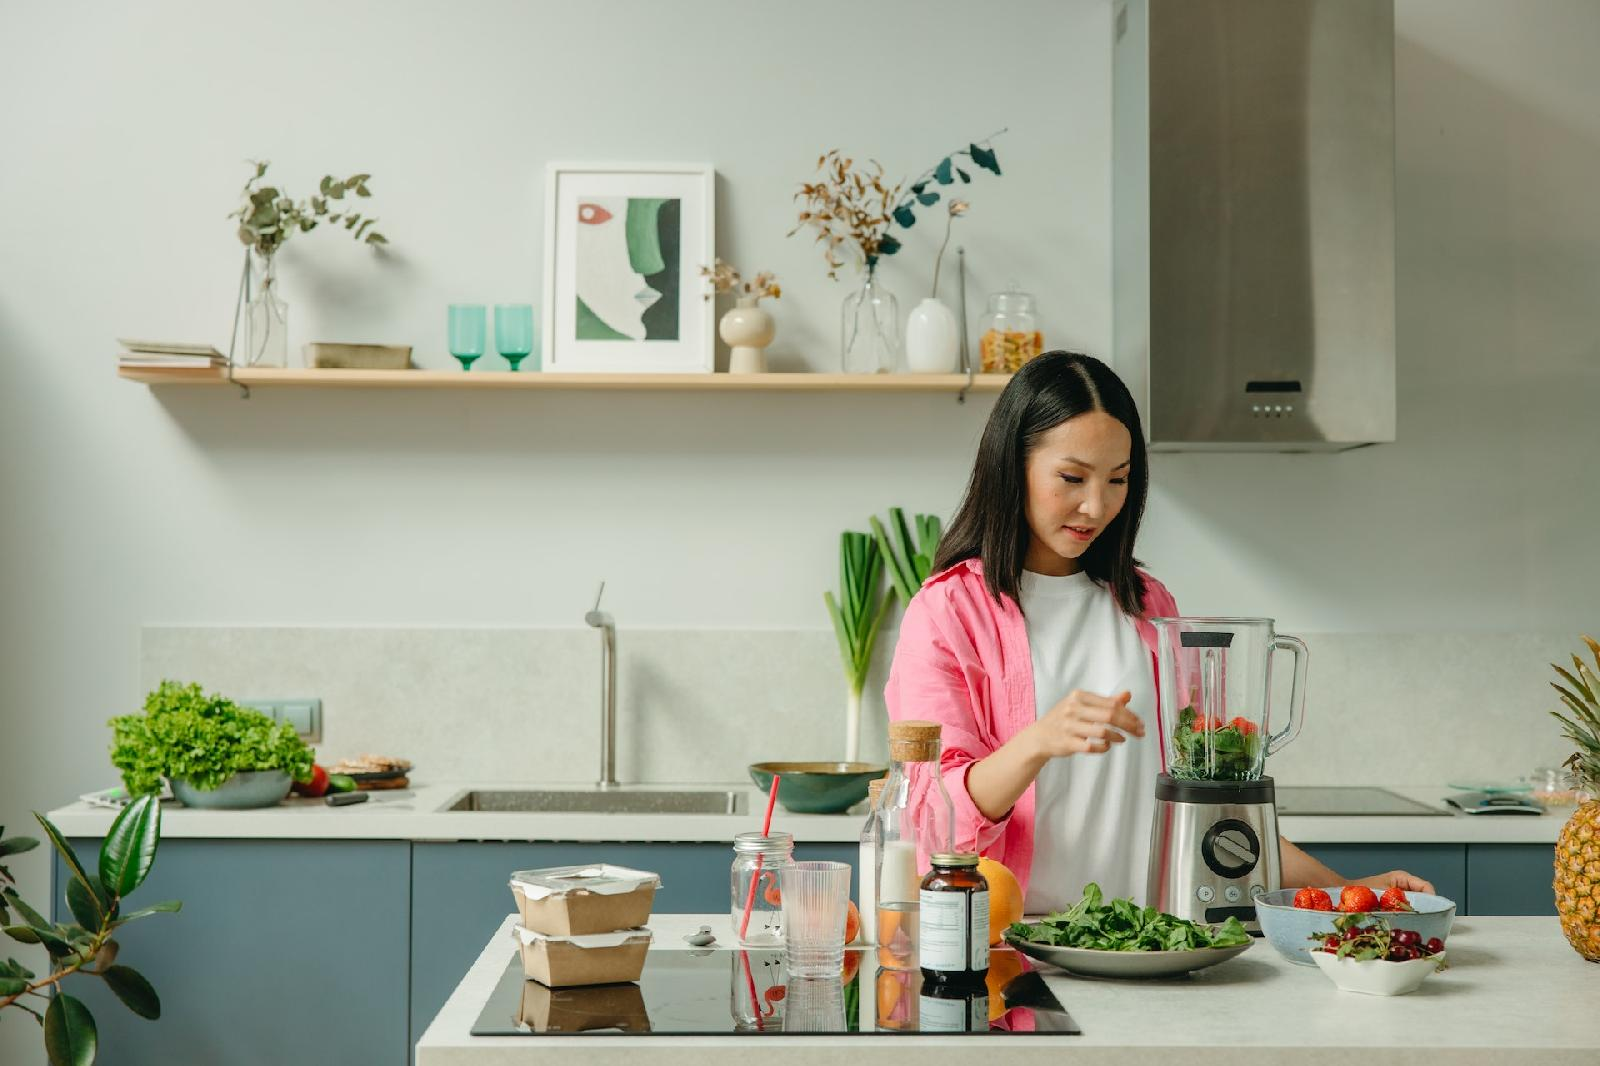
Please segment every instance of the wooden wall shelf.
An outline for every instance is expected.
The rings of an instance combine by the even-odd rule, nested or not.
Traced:
[[[385,388],[680,391],[885,392],[959,393],[969,386],[965,374],[898,374],[772,373],[748,375],[692,374],[559,373],[491,371],[283,369],[241,369],[233,375],[233,384],[256,388]],[[226,386],[230,382],[223,371],[190,369],[118,368],[119,378],[152,386]],[[998,393],[1011,378],[1002,374],[976,374],[969,391],[988,394]]]

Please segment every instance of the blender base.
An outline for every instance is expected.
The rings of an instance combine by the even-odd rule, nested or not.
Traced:
[[[1260,935],[1254,904],[1256,896],[1280,887],[1281,869],[1273,780],[1269,777],[1245,781],[1187,781],[1160,774],[1156,784],[1157,805],[1153,826],[1146,903],[1170,914],[1212,925],[1236,916],[1252,935]]]

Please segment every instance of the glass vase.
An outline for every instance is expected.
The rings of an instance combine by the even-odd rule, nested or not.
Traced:
[[[846,297],[842,305],[841,324],[841,369],[846,373],[887,373],[893,371],[899,350],[900,341],[898,301],[876,277],[875,271],[869,269],[860,288]]]
[[[275,256],[253,256],[251,260],[249,299],[245,311],[244,357],[236,362],[247,367],[286,367],[288,350],[287,305],[280,297],[280,290],[276,273]]]

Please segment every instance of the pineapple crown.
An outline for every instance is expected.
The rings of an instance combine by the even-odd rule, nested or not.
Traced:
[[[1566,683],[1551,682],[1566,706],[1572,713],[1571,717],[1558,711],[1549,712],[1564,726],[1564,734],[1577,748],[1565,764],[1574,773],[1580,787],[1592,793],[1600,792],[1600,678],[1595,671],[1600,669],[1600,643],[1591,637],[1583,636],[1584,641],[1595,658],[1596,669],[1592,670],[1577,654],[1572,655],[1573,668],[1571,672],[1556,664],[1550,664]]]

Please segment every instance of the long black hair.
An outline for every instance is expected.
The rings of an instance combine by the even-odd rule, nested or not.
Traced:
[[[1123,612],[1135,618],[1144,614],[1143,584],[1136,571],[1134,547],[1147,496],[1148,462],[1140,418],[1132,396],[1124,383],[1104,362],[1084,354],[1052,350],[1024,364],[1000,395],[982,434],[965,498],[939,543],[933,567],[935,574],[969,558],[981,559],[986,586],[998,603],[1003,595],[1018,601],[1020,579],[1031,537],[1026,518],[1026,461],[1044,434],[1072,417],[1101,410],[1127,427],[1132,443],[1126,500],[1118,514],[1079,559],[1083,569],[1096,582],[1109,586]]]

